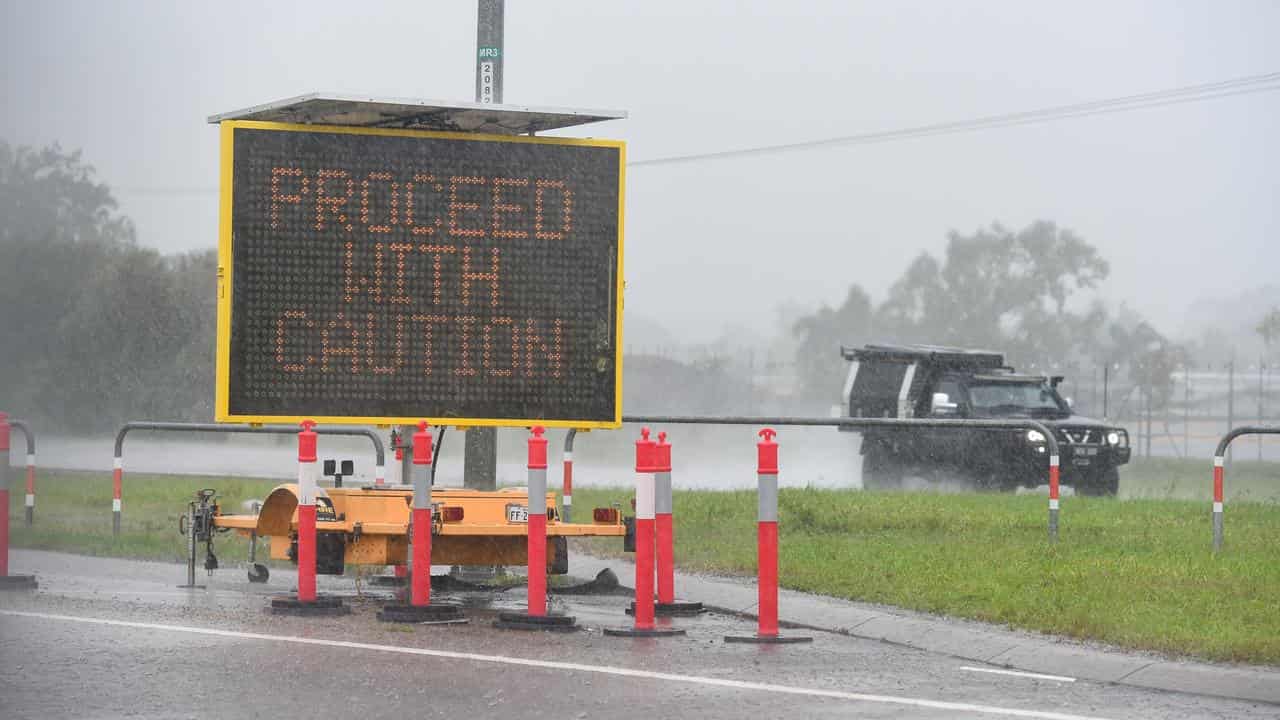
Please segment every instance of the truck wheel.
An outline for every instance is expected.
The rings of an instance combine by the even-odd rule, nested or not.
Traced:
[[[1107,497],[1113,497],[1118,493],[1119,479],[1118,468],[1112,467],[1086,479],[1077,490],[1084,496]]]
[[[864,490],[892,490],[901,489],[903,470],[897,461],[881,443],[871,443],[866,449],[862,461],[862,481]]]

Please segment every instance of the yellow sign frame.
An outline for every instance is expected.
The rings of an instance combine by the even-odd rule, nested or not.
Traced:
[[[297,423],[308,419],[323,424],[368,425],[406,425],[425,420],[430,424],[463,427],[527,427],[535,425],[584,429],[615,429],[622,425],[622,409],[624,273],[624,229],[626,148],[625,141],[550,137],[514,136],[411,130],[294,124],[251,121],[223,121],[221,125],[219,230],[217,284],[217,319],[215,417],[216,422],[261,424],[270,423]],[[242,128],[274,131],[412,137],[511,143],[587,146],[616,148],[619,154],[618,233],[617,242],[615,304],[616,320],[615,416],[612,421],[484,418],[263,415],[231,414],[229,407],[230,341],[233,279],[232,225],[234,162],[234,130]]]

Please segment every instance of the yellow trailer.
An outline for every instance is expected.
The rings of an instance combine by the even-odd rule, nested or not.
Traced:
[[[319,488],[317,498],[317,573],[342,574],[347,565],[406,565],[413,489],[404,485]],[[432,563],[444,565],[523,565],[527,563],[528,494],[526,488],[509,488],[492,491],[435,487],[432,493]],[[275,486],[256,514],[224,515],[208,489],[198,494],[188,516],[192,565],[196,540],[211,542],[214,532],[232,530],[256,543],[259,538],[269,538],[270,559],[296,561],[299,489],[295,482]],[[560,574],[568,573],[567,537],[627,537],[627,528],[617,507],[594,509],[591,523],[563,523],[556,510],[554,493],[547,493],[547,573]],[[250,573],[250,580],[266,580],[265,568],[257,566]],[[217,567],[210,551],[205,568]]]

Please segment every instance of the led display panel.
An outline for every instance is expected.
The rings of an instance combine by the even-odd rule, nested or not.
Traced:
[[[617,427],[620,423],[621,272],[624,147],[622,142],[309,126],[254,122],[223,122],[222,127],[222,188],[216,417],[223,422],[278,422],[409,423],[424,419],[459,425]]]

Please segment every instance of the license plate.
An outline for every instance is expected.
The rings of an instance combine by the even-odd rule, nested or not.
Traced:
[[[1077,458],[1072,460],[1075,466],[1089,466],[1091,463],[1091,459],[1087,458]]]
[[[527,506],[515,504],[508,504],[506,507],[506,515],[508,523],[528,523],[528,510]]]

